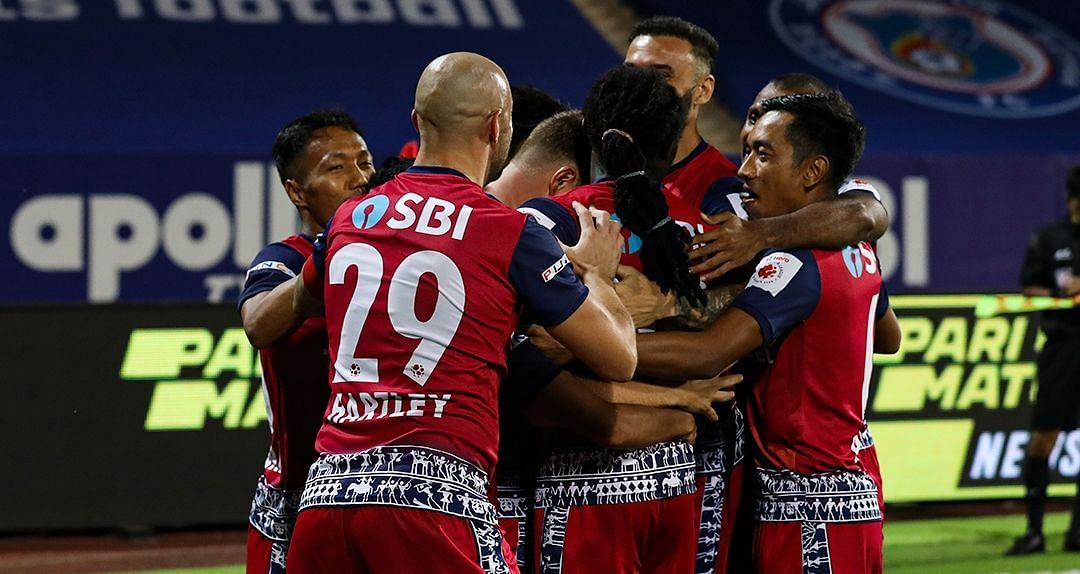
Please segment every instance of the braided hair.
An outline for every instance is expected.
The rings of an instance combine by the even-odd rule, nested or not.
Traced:
[[[665,292],[671,291],[695,304],[704,304],[705,297],[698,278],[689,271],[688,249],[690,234],[669,217],[668,207],[657,177],[669,167],[686,120],[687,103],[657,70],[622,65],[609,70],[595,82],[585,101],[583,110],[586,135],[597,159],[607,176],[615,180],[615,213],[622,225],[642,239],[640,254],[644,273]]]

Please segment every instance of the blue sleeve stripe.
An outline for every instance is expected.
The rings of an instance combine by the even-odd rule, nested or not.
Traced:
[[[761,331],[763,343],[760,348],[766,348],[772,344],[774,337],[772,326],[765,314],[753,306],[748,304],[744,301],[736,300],[731,303],[731,308],[737,308],[749,314],[758,324]]]

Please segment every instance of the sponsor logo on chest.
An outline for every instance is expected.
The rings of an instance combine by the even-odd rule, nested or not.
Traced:
[[[400,196],[392,206],[389,197],[384,195],[374,196],[366,199],[355,206],[351,218],[353,225],[359,229],[369,229],[385,221],[387,227],[397,230],[411,230],[417,233],[434,236],[450,235],[451,239],[462,240],[466,232],[473,208],[467,205],[459,205],[446,200],[434,197],[425,197],[415,193],[409,192]]]

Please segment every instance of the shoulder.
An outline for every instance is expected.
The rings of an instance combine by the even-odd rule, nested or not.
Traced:
[[[801,280],[820,281],[816,255],[813,251],[804,249],[787,251],[769,250],[758,263],[750,280],[747,287],[756,287],[768,292],[774,296],[785,290],[797,277]]]
[[[837,195],[842,195],[850,193],[860,193],[869,194],[880,202],[881,198],[880,192],[868,181],[860,179],[850,179],[843,182],[837,191]]]

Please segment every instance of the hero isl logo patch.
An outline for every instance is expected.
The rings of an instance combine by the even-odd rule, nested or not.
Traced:
[[[1038,17],[1001,0],[772,0],[769,17],[778,35],[789,48],[812,63],[852,81],[917,103],[959,113],[1004,118],[1050,117],[1080,107],[1080,45],[1067,34]]]
[[[773,252],[764,257],[758,264],[749,282],[748,287],[756,287],[768,292],[775,297],[779,293],[786,287],[802,267],[802,261],[787,252]]]
[[[778,272],[778,268],[773,264],[767,264],[757,270],[757,275],[759,280],[766,280],[771,279],[776,276]]]

